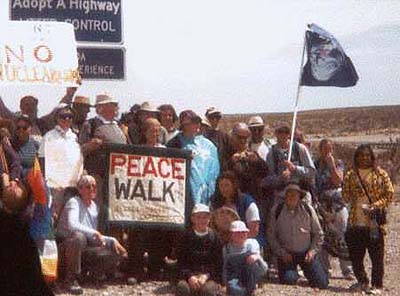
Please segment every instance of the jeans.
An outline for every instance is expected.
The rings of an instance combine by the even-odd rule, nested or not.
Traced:
[[[251,294],[256,288],[257,282],[266,274],[268,267],[266,263],[261,259],[259,259],[251,265],[246,262],[247,257],[251,254],[247,253],[244,254],[230,255],[227,259],[225,273],[226,271],[227,290],[229,295],[236,295],[238,296]]]
[[[359,283],[363,284],[370,283],[366,273],[363,261],[367,250],[372,264],[372,278],[371,285],[378,288],[383,288],[384,264],[384,236],[381,230],[378,237],[375,241],[370,238],[370,232],[368,227],[350,227],[346,233],[346,241],[348,246],[351,262],[352,260],[353,270],[355,275]]]
[[[328,286],[329,282],[327,271],[324,268],[317,254],[310,262],[305,262],[305,253],[292,253],[292,262],[284,262],[278,257],[278,274],[280,282],[286,284],[295,284],[298,278],[297,269],[298,264],[303,271],[305,276],[309,282],[310,286],[319,288],[324,289]]]

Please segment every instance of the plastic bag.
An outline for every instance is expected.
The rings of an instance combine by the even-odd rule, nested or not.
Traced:
[[[41,255],[40,256],[41,263],[42,273],[47,283],[54,282],[57,278],[58,255],[56,240],[45,240],[44,242],[43,251]]]

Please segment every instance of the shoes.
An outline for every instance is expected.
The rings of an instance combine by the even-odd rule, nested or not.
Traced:
[[[134,286],[134,285],[138,284],[138,282],[136,278],[134,277],[128,277],[126,281],[126,284],[130,286]]]
[[[355,279],[354,275],[350,272],[349,273],[343,274],[343,278],[346,280],[351,281]]]
[[[349,287],[349,290],[353,292],[364,292],[368,294],[370,293],[369,283],[363,283],[363,284],[356,282],[358,283],[356,283]]]
[[[378,288],[374,287],[372,287],[369,292],[368,294],[373,295],[380,295],[382,294],[382,290]]]
[[[83,290],[76,279],[69,284],[67,288],[69,293],[73,295],[79,295],[83,294]]]

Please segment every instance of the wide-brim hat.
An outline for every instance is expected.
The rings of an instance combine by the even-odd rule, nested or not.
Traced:
[[[118,104],[118,100],[117,100],[106,94],[101,94],[96,96],[96,100],[95,104],[96,106],[101,105],[107,104],[110,103]]]
[[[219,110],[215,107],[210,107],[208,108],[207,109],[205,114],[208,118],[208,116],[215,115],[220,115],[222,114],[220,110]]]
[[[185,124],[192,123],[201,123],[201,117],[197,115],[194,111],[190,110],[185,110],[180,113],[179,118],[180,124],[181,126]]]
[[[302,198],[306,196],[307,192],[303,190],[302,190],[300,186],[296,184],[289,184],[285,187],[284,192],[285,196],[288,191],[292,190],[296,191],[300,193],[300,197]]]
[[[89,97],[81,96],[76,96],[73,101],[74,104],[80,104],[87,105],[91,107],[92,107],[90,100],[90,98]]]
[[[139,113],[140,111],[145,112],[159,113],[160,112],[156,106],[150,102],[148,101],[146,101],[141,104],[139,110],[138,108]]]
[[[262,120],[261,116],[253,116],[249,119],[248,124],[248,126],[249,128],[254,127],[264,127],[265,124],[264,123],[263,118]]]

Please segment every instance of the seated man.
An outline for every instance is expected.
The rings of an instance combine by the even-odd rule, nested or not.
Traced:
[[[89,259],[90,268],[89,272],[98,279],[101,279],[104,275],[113,276],[121,258],[127,256],[126,250],[115,238],[104,235],[97,230],[98,219],[98,211],[97,206],[94,202],[96,195],[96,181],[91,175],[84,175],[78,182],[78,188],[79,196],[73,197],[69,199],[64,208],[57,225],[57,234],[62,240],[60,247],[64,262],[66,281],[69,286],[70,293],[75,294],[81,294],[82,290],[78,284],[77,279],[81,273],[81,263],[82,259]]]
[[[272,209],[269,232],[270,242],[272,249],[278,257],[278,273],[280,282],[287,284],[295,284],[299,277],[296,266],[300,265],[305,275],[311,286],[323,289],[328,286],[328,275],[317,256],[321,245],[323,241],[323,232],[315,211],[312,207],[301,201],[304,197],[306,193],[296,184],[292,183],[287,185],[284,191],[285,197],[284,203],[278,204]]]
[[[189,295],[198,293],[201,295],[217,295],[218,287],[216,281],[220,281],[222,262],[222,245],[214,232],[209,228],[210,218],[210,211],[208,206],[202,204],[198,204],[194,206],[191,217],[192,229],[188,230],[181,239],[177,255],[178,261],[178,266],[182,280],[177,284],[176,295]]]
[[[262,258],[260,254],[260,247],[256,239],[248,238],[249,230],[243,221],[233,221],[230,227],[231,237],[229,242],[225,246],[223,250],[224,267],[223,268],[223,280],[227,287],[227,291],[228,295],[246,296],[254,294],[258,281],[267,273],[268,267],[266,262]]]

